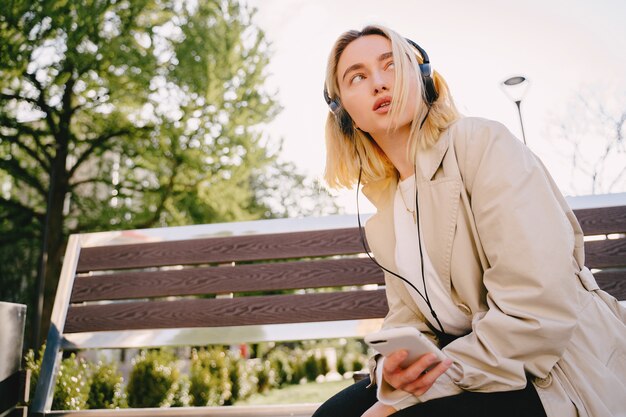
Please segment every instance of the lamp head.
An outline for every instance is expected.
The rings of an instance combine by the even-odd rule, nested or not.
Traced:
[[[505,94],[513,101],[517,103],[521,101],[525,95],[528,89],[530,82],[526,77],[520,75],[516,76],[513,76],[501,82],[500,85]]]

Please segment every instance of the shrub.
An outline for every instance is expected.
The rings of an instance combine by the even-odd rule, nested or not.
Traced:
[[[315,355],[316,354],[312,352],[308,354],[304,363],[305,373],[306,379],[309,381],[314,381],[319,373],[319,362]]]
[[[307,360],[307,356],[306,352],[299,348],[295,348],[291,353],[290,360],[293,371],[292,378],[288,383],[295,384],[300,383],[302,379],[306,378],[307,374],[305,364]]]
[[[178,387],[177,383],[179,379],[179,372],[175,364],[175,360],[173,356],[169,351],[163,350],[144,350],[137,357],[133,359],[133,368],[129,380],[127,389],[129,406],[134,408],[166,406],[170,405],[168,398]]]
[[[323,355],[319,358],[318,363],[318,375],[327,375],[330,370],[327,357]]]
[[[192,404],[192,400],[190,392],[191,384],[189,377],[185,375],[181,375],[179,379],[173,384],[171,388],[168,392],[166,400],[162,404],[162,406],[169,407],[187,407]]]
[[[41,362],[45,348],[45,343],[40,349],[38,357],[36,358],[33,350],[31,349],[26,353],[25,358],[25,368],[31,372],[29,389],[30,391],[30,396],[31,400],[34,397],[36,386],[39,376],[41,366]]]
[[[192,398],[192,404],[196,406],[215,405],[222,405],[231,400],[232,394],[232,385],[230,379],[231,355],[220,348],[211,348],[209,349],[193,350],[191,363],[190,394]]]
[[[255,371],[254,360],[237,359],[230,368],[229,377],[232,385],[231,390],[232,394],[230,399],[224,403],[227,405],[231,405],[236,401],[245,399],[258,392],[258,377]]]
[[[271,364],[269,360],[264,360],[258,359],[253,362],[255,371],[258,379],[257,385],[258,389],[258,392],[263,393],[270,389],[278,386],[276,378],[276,373],[274,369],[272,369]]]
[[[93,409],[110,409],[127,407],[126,394],[123,385],[123,378],[121,374],[118,370],[116,364],[112,363],[107,363],[99,362],[92,366],[91,375],[91,383],[88,394],[87,401],[88,408]]]
[[[277,348],[268,354],[267,358],[275,374],[276,386],[280,387],[293,382],[294,376],[294,367],[295,361],[291,360],[291,356],[285,348]]]
[[[90,385],[89,374],[89,367],[86,361],[72,353],[68,358],[62,360],[59,367],[55,392],[52,404],[52,409],[63,410],[78,410],[86,408]]]
[[[62,360],[58,368],[56,383],[54,390],[52,406],[52,410],[77,410],[86,408],[89,393],[91,372],[87,363],[83,358],[77,358],[73,352],[69,357]],[[30,386],[30,398],[33,398],[40,373],[42,360],[45,349],[45,343],[40,349],[38,357],[36,358],[33,350],[29,350],[25,357],[25,368],[31,371]]]
[[[364,367],[364,359],[361,357],[355,355],[354,359],[353,357],[352,368],[354,372],[356,372],[361,371]]]
[[[337,354],[337,371],[342,375],[348,372],[354,372],[362,370],[367,362],[367,357],[365,345],[357,340],[344,340],[340,346],[336,348]]]

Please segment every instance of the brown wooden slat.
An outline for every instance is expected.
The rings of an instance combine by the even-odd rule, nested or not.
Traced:
[[[585,242],[585,265],[591,268],[602,268],[621,267],[626,266],[626,238],[620,239],[612,239],[597,241],[591,241]]]
[[[148,267],[155,266],[201,264],[206,263],[220,263],[238,261],[252,261],[272,259],[284,259],[361,253],[363,249],[357,227],[341,229],[286,233],[200,239],[110,246],[87,248],[81,250],[77,271],[84,272],[99,270]]]
[[[598,284],[601,288],[609,293],[615,297],[619,300],[626,300],[626,269],[621,271],[615,271],[605,272],[603,271],[595,273],[594,275]]]
[[[592,235],[616,233],[626,232],[626,206],[618,206],[616,207],[610,207],[587,209],[579,209],[574,212],[582,228],[585,235]]]
[[[71,306],[68,311],[65,332],[70,333],[94,331],[199,327],[214,327],[344,320],[352,319],[383,318],[387,311],[387,305],[383,290],[361,291],[317,293],[308,294],[247,297],[228,299],[191,299],[168,301],[140,302],[125,302],[102,305],[82,306]]]
[[[114,300],[164,296],[214,294],[236,292],[270,291],[274,290],[359,285],[385,283],[382,271],[368,258],[339,259],[243,265],[195,268],[180,270],[118,273],[107,275],[84,277],[77,277],[70,302],[77,302],[101,300]]]

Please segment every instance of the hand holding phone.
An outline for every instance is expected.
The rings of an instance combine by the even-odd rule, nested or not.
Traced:
[[[401,368],[406,368],[416,361],[425,354],[434,352],[439,362],[443,361],[447,358],[443,352],[430,340],[415,328],[409,327],[400,327],[398,328],[385,329],[378,332],[367,335],[364,340],[371,347],[386,357],[400,350],[405,350],[409,353],[400,365]]]

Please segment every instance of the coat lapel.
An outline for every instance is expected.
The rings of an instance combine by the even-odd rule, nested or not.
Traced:
[[[458,173],[450,164],[457,164],[454,152],[449,152],[450,138],[448,130],[441,135],[437,143],[430,148],[419,152],[417,159],[417,180],[420,223],[424,248],[427,252],[437,274],[449,294],[451,293],[450,271],[452,246],[456,227],[462,182]],[[393,204],[394,194],[397,187],[397,180],[395,177],[369,183],[363,187],[363,192],[377,208],[377,213],[371,217],[366,226],[369,245],[380,263],[390,269],[397,270],[395,263],[395,240],[393,212]],[[435,175],[441,168],[444,175]]]
[[[450,145],[449,130],[442,134],[437,143],[432,147],[418,154],[417,160],[418,176],[422,174],[418,181],[418,200],[420,212],[420,221],[424,246],[439,278],[450,295],[451,291],[451,280],[450,275],[452,246],[456,229],[462,182],[457,170],[452,165],[457,163],[454,151]],[[441,170],[442,175],[435,175]]]
[[[397,180],[394,176],[383,180],[373,182],[368,184],[363,187],[363,193],[375,206],[377,210],[376,214],[368,220],[365,228],[367,237],[368,244],[378,261],[380,263],[388,269],[397,270],[395,262],[395,234],[393,221],[393,203],[394,193],[397,187]]]

